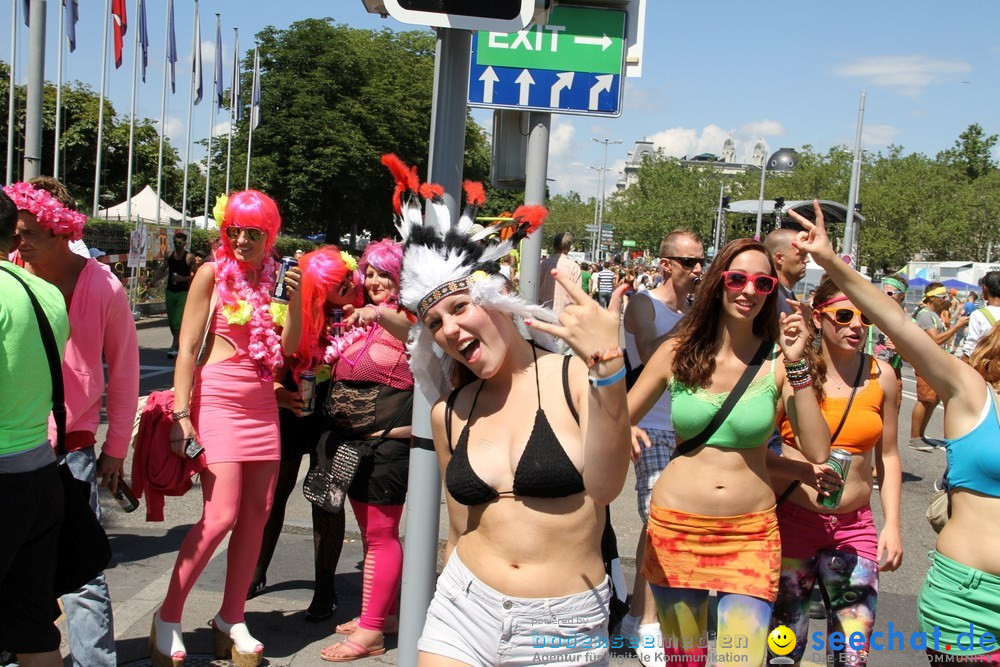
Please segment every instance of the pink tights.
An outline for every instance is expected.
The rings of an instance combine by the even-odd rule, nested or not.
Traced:
[[[227,569],[225,589],[220,615],[227,623],[243,623],[246,597],[261,546],[263,529],[270,511],[279,465],[278,461],[216,463],[211,465],[201,474],[204,506],[202,518],[191,528],[181,545],[166,595],[160,610],[160,620],[172,623],[181,622],[184,604],[198,578],[227,533],[232,532],[227,551]]]
[[[352,498],[350,501],[360,528],[365,552],[362,603],[359,626],[368,630],[382,631],[386,616],[394,612],[398,595],[402,571],[402,548],[399,538],[399,527],[404,505],[378,505],[361,502]]]

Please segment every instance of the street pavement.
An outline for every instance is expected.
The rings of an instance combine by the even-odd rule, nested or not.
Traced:
[[[326,664],[319,657],[321,648],[343,638],[333,635],[333,627],[357,615],[360,608],[362,546],[354,515],[347,510],[347,535],[336,578],[340,605],[332,620],[314,624],[304,622],[304,611],[310,602],[313,565],[309,503],[296,490],[289,501],[283,532],[270,568],[264,593],[248,602],[246,620],[251,631],[265,646],[266,664],[306,666]],[[146,523],[144,507],[130,514],[123,513],[109,494],[102,494],[104,517],[114,552],[114,563],[106,573],[114,605],[116,635],[120,665],[149,665],[148,638],[152,615],[164,596],[177,550],[190,525],[201,516],[201,494],[198,486],[184,497],[167,499],[164,523]],[[889,623],[907,636],[917,630],[916,598],[929,565],[927,554],[933,547],[935,535],[923,515],[933,492],[932,483],[945,469],[944,451],[920,452],[907,448],[910,412],[915,400],[915,383],[908,367],[904,375],[904,395],[900,423],[900,453],[903,466],[902,531],[905,554],[902,568],[881,578],[876,629],[885,632]],[[207,624],[220,606],[225,575],[226,541],[218,549],[187,602],[184,619],[185,640],[190,664],[211,664],[211,634]],[[172,387],[172,362],[164,356],[171,339],[164,317],[143,319],[139,324],[141,393]],[[635,572],[634,549],[641,526],[637,514],[633,475],[631,471],[623,491],[611,508],[627,580],[631,582]],[[913,665],[923,657],[909,650],[872,654],[871,665]],[[397,664],[395,637],[389,636],[386,655],[360,660],[358,664]],[[937,409],[926,434],[941,438],[941,408]],[[627,652],[613,657],[614,664],[639,665],[633,656]],[[825,663],[822,657],[807,650],[805,665]],[[447,535],[446,511],[443,502],[438,535]],[[810,632],[825,631],[825,621],[812,621]],[[877,501],[873,506],[877,525],[881,525],[881,509]],[[63,653],[67,656],[64,621],[59,621],[64,637]],[[126,462],[126,477],[131,478],[131,459]],[[97,435],[100,444],[106,426]]]

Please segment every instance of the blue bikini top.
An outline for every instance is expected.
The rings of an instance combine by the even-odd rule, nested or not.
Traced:
[[[946,452],[948,464],[947,481],[952,489],[962,488],[996,498],[1000,497],[1000,450],[997,445],[1000,441],[1000,423],[992,389],[988,388],[986,402],[978,423],[972,431],[961,437],[948,441]]]

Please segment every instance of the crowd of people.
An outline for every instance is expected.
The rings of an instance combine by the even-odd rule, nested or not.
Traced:
[[[181,621],[186,599],[220,543],[228,536],[225,588],[212,628],[216,655],[247,667],[262,663],[265,648],[245,624],[246,599],[268,593],[267,574],[304,457],[313,471],[336,477],[335,462],[351,451],[356,462],[336,504],[313,503],[315,586],[306,621],[329,620],[339,605],[334,577],[344,540],[346,498],[361,531],[364,553],[362,600],[353,619],[334,628],[343,639],[322,649],[322,660],[344,662],[385,653],[385,635],[396,632],[403,555],[399,531],[407,490],[413,396],[418,390],[432,402],[433,441],[445,486],[449,528],[442,568],[419,643],[421,665],[607,664],[615,591],[607,545],[612,526],[609,506],[621,491],[633,461],[641,531],[630,603],[619,628],[644,664],[706,664],[713,628],[716,659],[765,664],[770,631],[784,625],[797,639],[791,660],[802,660],[814,590],[832,631],[864,638],[829,650],[831,661],[867,665],[881,573],[898,569],[905,553],[900,527],[902,473],[897,441],[903,360],[919,378],[910,446],[946,448],[950,520],[941,532],[918,603],[920,629],[953,640],[927,652],[932,665],[960,656],[1000,665],[1000,650],[959,650],[957,633],[990,634],[1000,628],[1000,528],[996,526],[998,413],[994,391],[1000,383],[1000,272],[982,280],[982,299],[954,300],[940,283],[929,284],[917,312],[905,312],[906,278],[890,274],[878,288],[837,258],[816,205],[812,221],[792,212],[797,227],[727,244],[708,265],[700,237],[683,229],[665,234],[654,271],[575,263],[570,234],[558,234],[541,266],[537,305],[517,293],[517,243],[544,223],[545,208],[527,206],[488,228],[475,224],[482,188],[466,183],[466,210],[453,226],[437,186],[423,184],[393,155],[384,158],[397,183],[393,198],[399,237],[370,243],[359,258],[326,245],[283,265],[271,250],[282,225],[277,203],[259,191],[234,192],[215,207],[220,240],[203,266],[191,257],[180,234],[165,269],[175,365],[168,437],[144,465],[190,459],[199,473],[204,512],[182,541],[164,599],[154,614],[148,640],[154,665],[182,665],[187,655]],[[0,647],[14,650],[23,665],[61,665],[53,588],[61,507],[50,416],[52,391],[28,293],[40,301],[62,351],[67,414],[66,465],[91,488],[90,504],[99,517],[98,487],[118,489],[138,403],[138,344],[125,290],[104,264],[71,252],[85,221],[58,180],[40,179],[4,187],[0,204],[0,476],[7,544],[0,559]],[[62,599],[74,665],[116,665],[111,595],[102,575]],[[827,274],[804,301],[793,292],[810,256]],[[944,403],[944,439],[931,441],[924,433],[937,402]],[[97,450],[102,401],[106,401],[107,434]],[[877,528],[870,504],[881,503],[882,526]]]

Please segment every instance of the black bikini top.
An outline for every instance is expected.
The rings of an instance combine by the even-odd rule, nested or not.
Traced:
[[[558,440],[540,404],[540,391],[538,375],[537,356],[533,347],[535,359],[536,390],[539,403],[531,433],[515,471],[512,491],[499,492],[484,482],[471,467],[468,456],[469,427],[483,381],[476,392],[467,422],[463,428],[446,470],[446,487],[456,501],[467,506],[481,505],[502,497],[562,498],[577,494],[585,490],[582,477]],[[568,370],[570,359],[567,355],[564,360],[562,371],[563,388],[566,400],[575,420],[579,423],[579,417],[573,405],[569,391]],[[454,390],[447,400],[445,415],[447,441],[451,449],[451,421],[454,403],[460,390]]]

